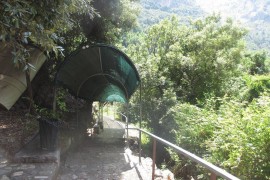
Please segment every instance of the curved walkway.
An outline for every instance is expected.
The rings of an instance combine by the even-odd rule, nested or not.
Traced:
[[[142,176],[139,172],[135,162],[130,159],[131,152],[126,149],[124,140],[125,130],[123,129],[123,125],[111,119],[104,117],[104,131],[102,131],[97,135],[86,137],[82,143],[72,151],[67,154],[66,159],[61,162],[60,172],[57,180],[77,179],[98,180],[130,180],[151,179],[151,174],[150,176],[146,175]]]

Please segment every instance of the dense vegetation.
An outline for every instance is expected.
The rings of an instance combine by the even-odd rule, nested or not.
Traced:
[[[172,1],[156,0],[141,0],[142,8],[139,18],[138,17],[139,23],[141,28],[146,28],[152,25],[161,21],[162,19],[167,18],[173,15],[177,15],[182,18],[179,20],[183,23],[187,23],[191,18],[194,19],[198,18],[204,14],[204,13],[199,7],[194,4],[194,1],[190,0],[176,0]]]
[[[238,27],[230,18],[223,22],[220,16],[214,15],[206,18],[194,21],[187,25],[180,25],[178,17],[172,17],[152,26],[144,32],[140,32],[127,35],[124,42],[127,47],[122,47],[135,63],[140,73],[142,80],[142,96],[143,122],[144,126],[156,134],[226,169],[242,179],[270,179],[270,173],[269,153],[270,147],[270,119],[269,115],[270,109],[270,90],[269,59],[264,52],[250,52],[246,49],[244,38],[247,33],[245,29]],[[167,165],[173,165],[176,174],[184,178],[187,174],[199,179],[207,178],[207,173],[198,167],[194,171],[194,164],[178,156],[169,149],[170,158],[163,154],[164,148],[159,147],[159,163],[166,161]],[[131,102],[131,119],[138,119],[138,109],[139,97],[137,93]]]

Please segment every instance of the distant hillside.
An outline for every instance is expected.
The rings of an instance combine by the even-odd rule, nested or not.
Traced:
[[[163,19],[167,17],[169,17],[175,14],[181,17],[181,21],[184,23],[188,21],[191,17],[191,19],[198,18],[203,14],[203,12],[199,7],[199,6],[194,5],[194,1],[192,0],[141,0],[142,8],[143,6],[141,14],[139,18],[139,22],[142,28],[144,28],[150,25],[157,23]]]
[[[165,18],[170,16],[176,14],[181,17],[181,21],[185,23],[190,19],[196,19],[214,13],[214,12],[219,13],[224,17],[231,17],[242,26],[248,29],[249,33],[246,38],[248,42],[248,47],[253,50],[264,49],[268,50],[270,52],[270,0],[203,0],[141,0],[142,7],[142,11],[140,16],[139,21],[141,28],[145,28],[150,25],[154,24]]]
[[[250,32],[247,38],[248,42],[248,47],[251,49],[261,49],[265,48],[270,52],[270,0],[225,0],[221,1],[213,0],[197,0],[197,5],[205,12],[209,14],[215,12],[220,12],[222,16],[227,17],[231,17],[235,20],[241,21],[241,25],[247,28]]]

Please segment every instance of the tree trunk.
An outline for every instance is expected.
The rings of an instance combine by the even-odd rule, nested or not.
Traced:
[[[25,72],[27,87],[28,94],[29,98],[29,113],[31,114],[35,114],[35,110],[33,105],[34,101],[33,98],[33,94],[31,82],[30,75],[30,71],[28,68]]]

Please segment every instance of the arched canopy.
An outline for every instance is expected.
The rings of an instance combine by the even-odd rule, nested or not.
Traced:
[[[13,47],[6,45],[2,42],[0,40],[0,107],[2,106],[9,110],[16,102],[27,88],[27,84],[25,74],[22,70],[15,67],[13,61],[12,62],[13,54],[12,56]],[[40,50],[37,48],[33,46],[27,46],[30,55],[28,61],[31,64],[36,68],[34,69],[30,68],[30,80],[32,81],[35,76],[40,69],[47,58],[45,54]]]
[[[130,59],[122,52],[116,48],[111,46],[98,44],[99,45],[84,46],[76,51],[66,59],[60,67],[57,73],[56,78],[56,84],[61,85],[69,89],[70,92],[77,97],[93,101],[108,102],[116,101],[117,102],[128,102],[128,100],[135,91],[138,86],[140,82],[139,75],[136,68]]]

